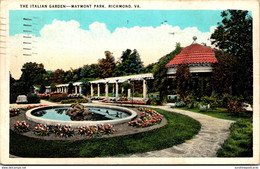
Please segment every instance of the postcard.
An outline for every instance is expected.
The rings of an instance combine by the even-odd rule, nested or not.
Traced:
[[[255,1],[106,1],[32,1],[4,1],[0,1],[1,9],[1,113],[1,164],[6,165],[147,165],[182,165],[259,164],[259,3]]]

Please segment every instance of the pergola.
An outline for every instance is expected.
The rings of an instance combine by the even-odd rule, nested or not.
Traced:
[[[59,85],[56,86],[58,92],[68,93],[69,84],[61,84]],[[74,82],[73,85],[75,88],[75,94],[81,94],[82,90],[82,82]]]
[[[153,75],[152,73],[148,73],[146,74],[141,74],[125,76],[117,77],[113,77],[101,79],[93,81],[90,81],[91,87],[91,97],[94,97],[94,85],[97,85],[97,97],[100,97],[100,84],[105,84],[105,98],[108,99],[108,92],[109,94],[108,84],[115,84],[115,98],[116,100],[119,99],[118,90],[119,92],[119,83],[123,83],[126,82],[130,83],[132,81],[142,80],[143,82],[143,99],[146,99],[147,97],[147,80],[152,79],[153,79]],[[69,93],[68,92],[69,84],[61,84],[56,86],[57,92]],[[82,82],[74,82],[73,85],[75,87],[74,94],[81,94],[82,92]],[[131,98],[131,89],[128,89],[128,98]],[[122,90],[124,90],[123,88],[122,86]]]
[[[94,86],[92,85],[96,84],[97,86],[97,97],[100,97],[100,84],[105,84],[105,96],[107,100],[109,98],[108,93],[109,93],[108,88],[108,84],[115,84],[115,98],[117,101],[119,94],[118,96],[119,87],[119,83],[123,83],[126,82],[130,83],[131,81],[142,80],[143,82],[143,99],[146,99],[147,97],[147,80],[149,79],[153,79],[153,75],[152,73],[149,73],[145,74],[141,74],[125,76],[117,77],[106,78],[98,80],[92,81],[90,82],[91,86],[91,97],[94,97]],[[128,95],[127,93],[128,98],[131,98],[131,89],[128,89]],[[123,88],[122,89],[123,91]]]

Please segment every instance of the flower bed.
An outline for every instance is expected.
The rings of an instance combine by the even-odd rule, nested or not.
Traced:
[[[112,129],[112,125],[107,124],[106,126],[105,124],[105,126],[101,124],[97,126],[91,126],[81,127],[78,129],[78,133],[81,135],[83,135],[88,136],[93,138],[97,137],[101,137],[103,135],[109,135],[114,133],[115,131],[116,130]]]
[[[146,104],[146,102],[144,101],[118,101],[115,103],[119,103],[122,104],[120,103],[125,104]]]
[[[23,121],[20,121],[22,122],[17,121],[14,125],[15,130],[19,132],[20,133],[26,132],[29,131],[29,125],[25,123],[27,122]]]
[[[36,95],[38,96],[42,99],[49,99],[49,97],[50,97],[54,94],[60,94],[63,92],[51,92],[53,93],[45,94],[40,94]]]
[[[20,109],[18,108],[11,108],[10,107],[9,112],[10,117],[16,116],[20,114]]]
[[[127,104],[146,104],[146,102],[144,101],[117,101],[113,102],[105,99],[100,102],[107,103],[114,103]]]
[[[128,125],[135,127],[148,127],[161,123],[162,119],[162,115],[159,113],[153,110],[146,108],[138,108],[139,111],[142,111],[141,116],[141,117],[134,121],[128,122]]]
[[[22,108],[26,110],[37,107],[43,107],[48,105],[44,105],[40,104],[41,105],[27,105],[29,106]]]
[[[50,130],[48,126],[47,128],[47,125],[38,124],[34,129],[34,134],[38,136],[48,136],[50,134]]]
[[[64,138],[71,137],[74,135],[74,129],[72,129],[70,125],[68,125],[62,126],[58,124],[56,125],[55,125],[53,130],[52,130],[55,135],[61,137],[66,137]]]

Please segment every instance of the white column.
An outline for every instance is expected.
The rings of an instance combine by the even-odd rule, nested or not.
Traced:
[[[91,82],[91,97],[93,97],[94,96],[93,85]]]
[[[83,86],[79,85],[79,94],[82,94],[82,87]]]
[[[143,98],[146,99],[147,97],[147,82],[144,78],[143,83]]]
[[[128,97],[130,100],[131,96],[131,89],[128,89]],[[129,85],[130,84],[130,80],[128,80]]]
[[[75,94],[77,94],[77,86],[75,84]]]
[[[62,91],[64,94],[64,86],[62,86]]]
[[[117,101],[118,98],[118,81],[116,81],[116,90],[115,93],[116,91],[115,95]]]
[[[97,84],[98,90],[97,88],[98,92],[97,90],[98,97],[100,97],[100,84]]]
[[[122,96],[121,97],[123,96],[124,91],[124,87],[122,85],[121,92]]]
[[[106,83],[105,90],[105,96],[108,101],[108,83]]]

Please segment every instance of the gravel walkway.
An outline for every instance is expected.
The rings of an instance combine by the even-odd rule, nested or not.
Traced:
[[[175,109],[165,106],[159,106],[154,107],[155,108],[159,108],[166,111],[177,113],[181,114],[186,115],[200,122],[201,124],[201,128],[200,132],[196,135],[194,139],[186,141],[185,143],[165,149],[157,151],[155,151],[127,156],[125,157],[216,157],[217,151],[228,137],[230,133],[229,128],[234,121],[227,120],[221,119],[216,118],[201,114],[183,110]],[[151,107],[153,106],[148,106]]]

